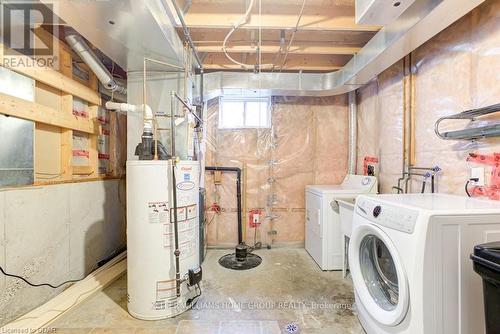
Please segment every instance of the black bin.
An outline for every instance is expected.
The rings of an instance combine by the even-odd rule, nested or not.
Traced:
[[[471,254],[471,258],[473,262],[474,271],[478,273],[483,278],[483,288],[486,328],[486,334],[496,334],[500,333],[500,323],[499,319],[500,311],[500,242],[493,242],[480,245],[474,246],[474,254]]]

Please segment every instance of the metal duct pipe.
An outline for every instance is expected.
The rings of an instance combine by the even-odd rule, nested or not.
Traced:
[[[348,143],[349,147],[348,166],[348,174],[356,174],[357,156],[357,110],[356,91],[352,91],[348,93],[349,113],[349,138]]]
[[[226,94],[256,94],[260,96],[329,96],[343,94],[356,89],[366,84],[372,79],[409,53],[417,48],[461,17],[486,0],[420,0],[414,2],[397,20],[383,28],[339,71],[327,73],[261,73],[257,74],[245,72],[216,72],[206,73],[204,78],[205,100],[211,99]]]
[[[85,63],[95,74],[104,87],[111,91],[123,94],[127,94],[127,89],[116,82],[112,75],[107,69],[101,62],[80,35],[71,34],[66,37],[66,41],[71,48],[76,52]]]

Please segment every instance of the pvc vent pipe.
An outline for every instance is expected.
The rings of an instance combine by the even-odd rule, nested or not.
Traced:
[[[112,75],[102,63],[91,49],[83,39],[80,35],[72,34],[65,37],[66,41],[71,48],[76,52],[85,63],[95,74],[104,87],[111,91],[123,94],[127,94],[127,89],[116,82]]]
[[[349,151],[348,162],[348,174],[356,174],[357,156],[357,110],[356,91],[351,91],[348,93],[349,115],[349,134],[348,147]]]
[[[142,113],[144,120],[144,131],[152,131],[153,127],[153,112],[150,106],[146,105],[135,105],[124,103],[119,103],[108,101],[105,105],[106,109],[116,111],[128,115],[128,113]]]

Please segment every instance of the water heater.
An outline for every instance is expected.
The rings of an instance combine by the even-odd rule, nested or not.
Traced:
[[[127,241],[128,309],[130,314],[138,319],[155,320],[176,316],[190,308],[195,298],[201,292],[196,285],[189,285],[188,279],[193,275],[192,269],[199,267],[199,219],[198,215],[199,195],[199,163],[195,161],[180,161],[174,165],[176,186],[179,256],[179,270],[181,279],[179,295],[177,291],[174,230],[172,164],[171,160],[127,161]]]

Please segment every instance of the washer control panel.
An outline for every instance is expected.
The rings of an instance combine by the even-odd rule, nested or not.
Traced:
[[[356,203],[356,214],[357,214],[379,225],[380,225],[410,234],[414,232],[414,228],[418,217],[418,212],[415,210],[384,204],[364,198],[360,198]]]

